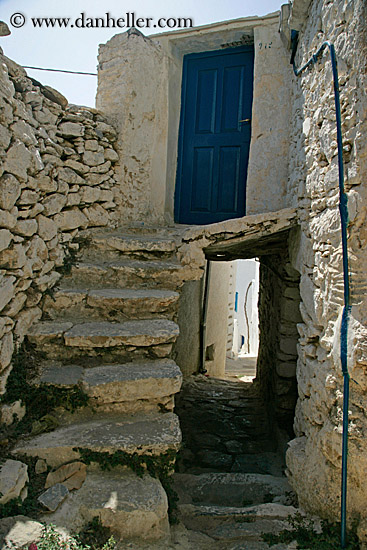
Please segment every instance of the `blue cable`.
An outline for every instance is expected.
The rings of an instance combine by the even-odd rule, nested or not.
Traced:
[[[298,33],[292,30],[292,36],[293,48],[291,61],[295,75],[298,76],[302,73],[309,67],[315,64],[321,56],[324,50],[328,47],[331,57],[336,115],[338,157],[339,189],[339,208],[341,223],[342,251],[344,291],[344,303],[340,334],[340,356],[344,382],[343,407],[342,463],[341,496],[341,548],[346,548],[347,486],[348,431],[349,421],[348,422],[349,406],[349,382],[350,378],[348,370],[347,357],[348,324],[350,313],[350,289],[348,259],[347,240],[347,229],[349,220],[347,204],[348,200],[344,186],[344,177],[343,156],[340,101],[337,62],[334,45],[329,41],[325,41],[311,58],[299,69],[295,68],[294,58],[298,40]]]

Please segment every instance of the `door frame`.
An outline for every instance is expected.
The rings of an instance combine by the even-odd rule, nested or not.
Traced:
[[[182,185],[182,166],[184,147],[185,119],[186,98],[188,71],[187,59],[196,59],[208,57],[213,57],[221,55],[229,55],[233,53],[248,52],[252,52],[255,58],[254,45],[242,45],[238,47],[230,47],[217,50],[204,51],[196,53],[191,53],[187,54],[183,57],[182,68],[181,102],[178,141],[176,181],[174,195],[174,223],[181,223],[177,221],[178,219],[180,210],[180,206]],[[245,206],[246,204],[246,182],[245,184]],[[254,83],[254,77],[252,80],[252,87]],[[245,209],[245,216],[246,214],[246,207]]]

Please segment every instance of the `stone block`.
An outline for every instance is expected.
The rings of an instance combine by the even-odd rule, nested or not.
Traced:
[[[0,466],[0,504],[5,504],[11,500],[20,497],[23,501],[26,497],[27,491],[25,485],[29,481],[28,474],[28,468],[26,464],[16,460],[8,459]]]
[[[37,307],[33,307],[35,308],[30,308],[22,311],[18,317],[14,332],[17,337],[22,341],[24,337],[28,332],[30,328],[34,323],[40,319],[42,314],[42,310]]]
[[[61,483],[70,491],[74,489],[80,489],[85,480],[87,471],[87,465],[81,462],[77,461],[59,467],[58,469],[49,473],[46,480],[45,484],[45,488],[47,489],[59,483]]]
[[[38,228],[38,234],[42,240],[47,242],[51,240],[56,236],[58,231],[58,227],[56,223],[51,219],[42,215],[37,216]]]
[[[20,311],[24,305],[27,299],[27,297],[26,293],[18,292],[5,309],[4,312],[8,317],[15,317]]]
[[[98,140],[91,140],[89,139],[85,141],[85,148],[87,151],[91,151],[95,152],[98,150],[98,146],[99,146]]]
[[[83,160],[86,165],[93,167],[98,166],[104,164],[105,160],[104,154],[103,152],[93,151],[89,151],[87,150],[83,155]]]
[[[38,107],[42,106],[43,101],[42,97],[38,91],[28,91],[24,96],[24,102],[29,104],[33,107]]]
[[[69,491],[66,486],[60,483],[57,483],[42,494],[37,499],[40,504],[50,512],[55,512],[60,505],[65,499],[68,495]]]
[[[18,515],[16,516],[4,518],[0,520],[0,542],[2,550],[9,550],[15,548],[27,548],[33,543],[41,538],[42,530],[43,527],[41,523],[37,522],[26,516]]]
[[[58,126],[58,130],[61,135],[67,138],[76,138],[81,137],[84,135],[85,129],[83,125],[79,123],[71,122],[64,122]]]
[[[33,235],[37,232],[38,228],[38,224],[36,220],[34,219],[28,219],[26,220],[18,220],[18,221],[14,229],[14,233],[24,236],[29,237]]]
[[[47,196],[42,202],[44,208],[44,212],[45,216],[51,216],[60,212],[65,206],[67,201],[67,197],[60,194],[56,193]]]
[[[3,268],[13,269],[17,269],[22,268],[25,264],[27,260],[24,247],[20,244],[15,244],[12,249],[3,250],[0,254],[0,266]]]
[[[60,92],[49,86],[43,86],[42,85],[41,92],[46,98],[55,103],[59,105],[64,109],[68,106],[68,101]]]
[[[89,167],[82,163],[72,159],[69,159],[64,162],[64,166],[69,168],[75,171],[78,175],[83,175],[89,172]]]
[[[27,179],[27,173],[32,163],[32,155],[22,142],[17,141],[11,146],[7,152],[6,159],[3,166],[4,172],[8,172],[19,178],[24,183]]]
[[[47,193],[52,193],[56,191],[57,189],[57,183],[51,177],[47,176],[43,175],[45,176],[38,176],[38,177],[34,179],[35,185],[35,189],[37,189],[42,192]]]
[[[11,210],[14,206],[21,192],[21,186],[15,175],[4,173],[0,179],[0,207],[6,210]]]
[[[24,121],[20,120],[15,123],[10,127],[15,137],[21,141],[28,146],[37,145],[37,139],[35,135],[31,126]]]
[[[112,149],[108,148],[106,148],[104,152],[105,161],[106,160],[108,160],[112,162],[117,162],[119,158],[119,157],[116,151]]]
[[[152,478],[147,474],[140,478],[130,470],[115,469],[101,473],[97,471],[88,472],[87,478],[81,489],[69,495],[68,499],[63,503],[53,515],[51,521],[59,525],[66,525],[71,529],[76,531],[80,530],[86,521],[91,521],[95,516],[99,517],[103,525],[107,526],[120,537],[124,540],[141,539],[151,541],[168,535],[169,530],[167,510],[168,506],[166,494],[159,480]],[[167,544],[163,543],[165,549]]]
[[[31,190],[29,189],[25,189],[21,194],[20,198],[18,200],[18,204],[21,205],[25,206],[32,205],[36,204],[39,200],[40,198],[40,194],[36,191]]]
[[[172,413],[141,414],[113,415],[98,418],[94,418],[57,428],[52,432],[41,434],[27,441],[19,442],[12,454],[24,454],[45,459],[49,465],[56,468],[68,462],[80,459],[78,451],[73,450],[77,447],[88,448],[95,451],[112,453],[119,449],[131,453],[143,454],[148,452],[155,456],[165,452],[169,449],[179,450],[181,439],[181,435],[178,417]]]
[[[81,191],[81,201],[87,203],[92,203],[97,202],[100,198],[101,194],[101,190],[100,189],[96,187],[84,186]]]
[[[12,213],[5,210],[0,210],[0,226],[1,228],[12,229],[14,228],[17,222],[17,219]],[[0,244],[0,248],[1,250],[1,246]],[[7,247],[5,245],[5,247],[3,249]],[[1,243],[1,238],[0,241]]]
[[[91,227],[103,226],[107,226],[109,222],[109,216],[107,211],[100,205],[96,204],[84,209],[83,212],[88,219],[88,226]]]
[[[10,244],[13,239],[13,235],[12,234],[9,230],[5,229],[1,229],[0,232],[0,251],[2,251],[8,248]]]
[[[0,125],[0,147],[4,150],[6,150],[8,147],[10,143],[11,139],[11,134],[7,128],[1,124]]]
[[[58,175],[60,180],[62,180],[71,185],[82,185],[85,183],[84,179],[80,176],[72,169],[68,167],[64,167],[62,168],[58,168]]]
[[[88,218],[76,207],[69,210],[66,210],[58,214],[53,218],[59,229],[63,231],[68,231],[82,227],[82,228],[86,228],[88,224]]]

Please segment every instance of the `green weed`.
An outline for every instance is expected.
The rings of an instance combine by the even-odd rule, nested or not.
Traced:
[[[299,513],[294,516],[289,516],[288,521],[290,525],[290,530],[284,530],[277,534],[269,533],[262,533],[262,539],[270,546],[281,543],[289,543],[293,541],[297,541],[297,548],[311,550],[335,550],[340,547],[340,525],[331,523],[327,521],[321,521],[322,530],[320,534],[314,531],[314,524],[312,520],[304,517]],[[354,531],[349,533],[348,539],[347,550],[359,550],[360,548],[358,537]]]

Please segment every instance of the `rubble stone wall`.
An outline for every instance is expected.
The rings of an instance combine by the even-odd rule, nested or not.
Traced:
[[[293,206],[297,207],[301,231],[292,246],[293,264],[301,275],[300,285],[302,322],[298,326],[300,334],[297,373],[299,393],[295,422],[296,439],[291,442],[287,455],[291,483],[296,490],[302,506],[335,520],[340,516],[340,500],[343,381],[340,363],[340,322],[343,305],[343,283],[340,220],[338,208],[338,169],[335,113],[331,62],[327,49],[318,64],[293,80],[292,119],[288,192],[293,198]],[[359,535],[367,540],[366,487],[367,449],[366,393],[367,387],[367,302],[366,284],[367,262],[366,246],[367,150],[366,136],[367,126],[366,74],[367,64],[367,6],[363,0],[314,0],[300,34],[296,62],[298,66],[306,62],[325,40],[331,40],[335,46],[339,68],[344,158],[349,215],[348,242],[352,306],[349,324],[348,366],[351,378],[350,423],[349,435],[348,504],[349,519],[360,520]]]
[[[1,50],[0,55],[0,394],[4,394],[6,381],[11,369],[11,359],[16,343],[20,343],[31,324],[41,317],[41,301],[43,294],[55,284],[61,276],[58,271],[70,257],[70,248],[78,249],[77,238],[80,231],[88,228],[113,225],[115,217],[114,187],[115,183],[114,165],[119,157],[114,149],[115,131],[97,110],[68,104],[67,100],[55,90],[45,87],[28,77],[24,69],[4,56]]]

